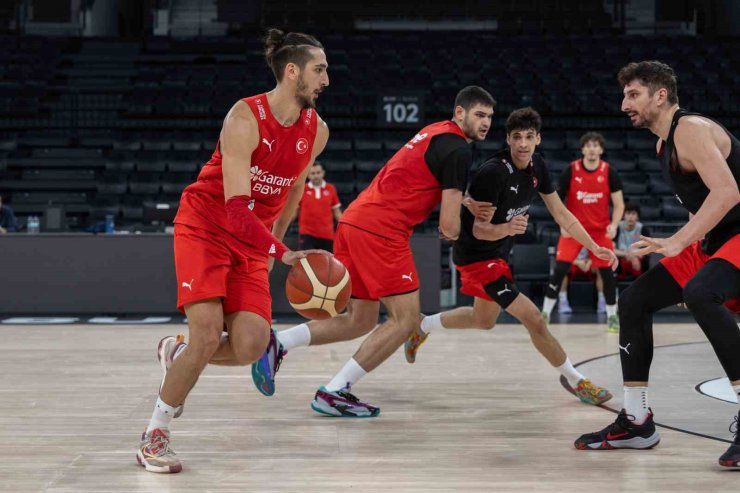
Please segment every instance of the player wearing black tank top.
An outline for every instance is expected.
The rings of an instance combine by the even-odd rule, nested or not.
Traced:
[[[659,138],[657,148],[664,174],[679,200],[691,214],[689,221],[675,234],[668,238],[642,237],[635,245],[638,256],[656,252],[666,256],[661,262],[634,282],[619,298],[620,332],[620,350],[626,405],[615,422],[599,432],[583,435],[574,443],[578,449],[652,448],[661,440],[655,429],[652,412],[648,407],[648,376],[653,353],[652,314],[665,307],[683,302],[695,318],[709,340],[740,399],[740,334],[732,311],[740,307],[740,214],[740,141],[717,122],[708,117],[684,111],[678,107],[676,76],[670,67],[657,61],[645,61],[624,66],[617,77],[624,90],[622,111],[628,114],[635,128],[649,128]],[[740,435],[737,429],[740,414],[740,409],[731,428],[735,433],[734,442],[719,460],[720,466],[740,468]]]

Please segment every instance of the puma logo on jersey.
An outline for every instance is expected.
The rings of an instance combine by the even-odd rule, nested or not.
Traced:
[[[403,278],[401,279],[406,279],[410,282],[412,282],[413,281],[412,276],[413,272],[411,272],[407,275],[405,274],[401,276]]]
[[[268,141],[266,138],[262,138],[262,143],[264,143],[269,148],[269,152],[273,151],[272,150],[272,146],[276,139],[271,140],[273,141]]]
[[[192,284],[194,283],[194,279],[191,279],[190,283],[184,282],[183,280],[181,287],[186,288],[188,288],[192,293]]]
[[[500,296],[507,292],[511,292],[513,291],[509,289],[507,284],[505,284],[505,286],[503,290],[497,291],[497,295]]]
[[[628,348],[631,343],[627,343],[627,345],[623,347],[620,345],[619,344],[620,350],[624,350],[627,355],[629,355],[630,354],[628,350]]]
[[[574,177],[574,178],[578,183],[582,183],[582,177]]]
[[[510,190],[514,191],[515,194],[518,194],[518,189],[519,185],[515,186],[517,187],[511,186],[510,185]]]

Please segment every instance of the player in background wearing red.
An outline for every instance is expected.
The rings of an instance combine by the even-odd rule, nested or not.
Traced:
[[[588,132],[582,136],[580,141],[583,158],[572,162],[569,168],[562,172],[559,179],[559,193],[567,207],[580,222],[596,243],[605,248],[613,250],[614,246],[612,240],[616,235],[624,209],[624,203],[621,181],[615,169],[600,157],[604,151],[604,140],[602,135],[596,132]],[[558,299],[561,283],[570,270],[573,262],[581,250],[582,245],[561,228],[561,235],[557,246],[556,265],[546,289],[542,313],[546,321],[549,321],[552,310]],[[589,251],[593,267],[598,269],[603,283],[603,296],[606,306],[608,332],[615,333],[619,330],[616,301],[616,280],[614,274],[607,261],[600,259]],[[613,207],[611,219],[609,213],[609,205],[610,199]]]
[[[626,64],[617,75],[623,91],[622,111],[628,114],[634,127],[647,128],[658,137],[657,150],[663,173],[679,200],[692,216],[682,228],[669,238],[652,238],[642,235],[635,245],[637,256],[656,252],[665,256],[658,264],[636,279],[621,295],[619,301],[620,325],[619,347],[624,385],[624,405],[615,422],[600,431],[583,435],[574,442],[577,449],[653,448],[660,440],[648,402],[648,381],[653,352],[652,315],[660,309],[683,302],[706,335],[731,383],[735,394],[740,398],[740,335],[734,314],[740,307],[740,179],[740,140],[712,118],[681,109],[678,104],[677,79],[672,67],[657,61]],[[735,433],[734,442],[719,459],[720,466],[740,468],[740,435],[738,431],[739,407],[734,422],[729,429]]]
[[[325,171],[322,164],[317,161],[311,168],[308,174],[309,181],[307,183],[299,205],[298,215],[299,229],[299,247],[304,250],[311,249],[321,249],[331,252],[333,248],[334,228],[334,220],[339,221],[342,213],[340,200],[335,187],[330,183],[325,181]]]
[[[440,203],[439,230],[442,237],[455,240],[460,232],[460,209],[472,160],[471,142],[484,140],[490,127],[495,101],[488,92],[478,86],[469,86],[459,92],[454,103],[452,120],[438,122],[424,127],[389,160],[370,184],[346,210],[337,229],[334,254],[348,269],[352,283],[352,295],[347,312],[331,319],[302,324],[277,334],[283,350],[301,346],[318,345],[354,339],[370,333],[356,353],[333,378],[316,392],[311,408],[320,413],[342,417],[373,417],[379,414],[380,408],[361,401],[350,392],[351,386],[387,359],[418,326],[420,313],[419,281],[410,245],[410,239],[414,226],[422,222]],[[259,370],[255,383],[260,391],[268,395],[274,393],[274,369],[278,360],[267,355],[252,367]],[[381,301],[388,311],[388,320],[376,328]],[[490,204],[474,204],[478,208],[490,211]],[[262,384],[267,381],[273,384],[266,392]]]
[[[159,342],[158,354],[164,376],[151,420],[141,439],[136,460],[149,471],[167,473],[181,472],[182,465],[170,447],[170,422],[182,412],[184,401],[206,365],[247,365],[258,359],[267,347],[274,352],[276,345],[271,326],[271,302],[268,280],[268,255],[291,266],[309,252],[291,252],[281,241],[302,195],[308,169],[327,142],[329,130],[314,108],[320,92],[329,85],[326,57],[322,46],[313,36],[271,29],[264,44],[266,60],[278,81],[273,91],[239,100],[226,115],[215,151],[200,173],[196,182],[184,190],[175,224],[175,258],[178,287],[178,308],[188,316],[189,340],[186,345],[180,338],[168,337]]]
[[[405,342],[405,353],[408,363],[414,363],[420,347],[434,330],[447,329],[493,329],[502,308],[522,323],[527,330],[533,345],[568,382],[577,397],[583,402],[594,405],[600,404],[613,397],[606,389],[596,386],[574,367],[557,339],[549,332],[547,324],[536,305],[525,295],[517,290],[508,261],[516,236],[526,232],[528,221],[528,211],[538,193],[558,224],[598,258],[616,267],[617,259],[613,252],[597,243],[559,198],[544,160],[535,150],[540,141],[541,116],[531,108],[522,108],[512,112],[506,120],[507,147],[479,167],[472,178],[468,192],[473,200],[493,203],[493,216],[487,220],[477,219],[467,208],[461,211],[462,232],[453,247],[453,258],[462,280],[461,292],[474,297],[473,307],[462,307],[425,317]]]

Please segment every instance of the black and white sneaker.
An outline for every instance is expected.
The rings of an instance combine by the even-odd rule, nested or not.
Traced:
[[[734,435],[734,441],[727,450],[719,459],[719,464],[722,466],[732,468],[740,468],[740,411],[730,426],[730,430]]]
[[[656,446],[660,441],[660,436],[655,427],[652,411],[650,410],[647,418],[643,424],[636,426],[634,416],[626,414],[626,410],[622,408],[615,422],[598,432],[585,434],[578,438],[574,444],[577,449],[586,450],[607,450],[623,448],[642,449],[649,449]]]

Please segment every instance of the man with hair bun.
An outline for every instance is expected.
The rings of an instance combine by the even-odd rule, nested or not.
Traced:
[[[660,309],[683,302],[704,332],[728,377],[740,405],[740,335],[734,314],[740,309],[740,140],[714,119],[679,108],[676,76],[671,67],[657,60],[626,64],[619,72],[618,80],[623,89],[622,111],[628,115],[635,128],[647,128],[659,138],[656,146],[663,173],[681,203],[690,213],[690,220],[670,238],[652,238],[642,234],[634,245],[634,255],[643,256],[655,252],[666,257],[630,285],[619,297],[620,331],[620,353],[624,390],[624,405],[615,422],[598,432],[585,434],[575,440],[575,447],[584,450],[625,448],[650,449],[660,442],[648,400],[648,379],[653,353],[652,316]],[[734,441],[719,459],[720,466],[740,469],[740,435],[738,431],[739,407],[730,428],[734,433]]]
[[[177,308],[188,316],[189,340],[172,336],[163,338],[158,345],[158,358],[164,373],[154,411],[137,450],[137,462],[149,471],[163,473],[181,472],[182,465],[170,446],[170,422],[182,413],[185,399],[207,364],[242,366],[256,361],[266,349],[276,354],[275,336],[271,328],[271,302],[268,279],[270,257],[291,265],[315,250],[291,252],[281,241],[302,196],[308,170],[324,148],[329,135],[328,127],[315,110],[316,99],[329,84],[326,55],[320,42],[313,36],[270,29],[265,40],[265,58],[278,83],[271,91],[237,101],[227,114],[214,152],[199,174],[197,181],[184,189],[175,223],[174,244],[178,294]]]

